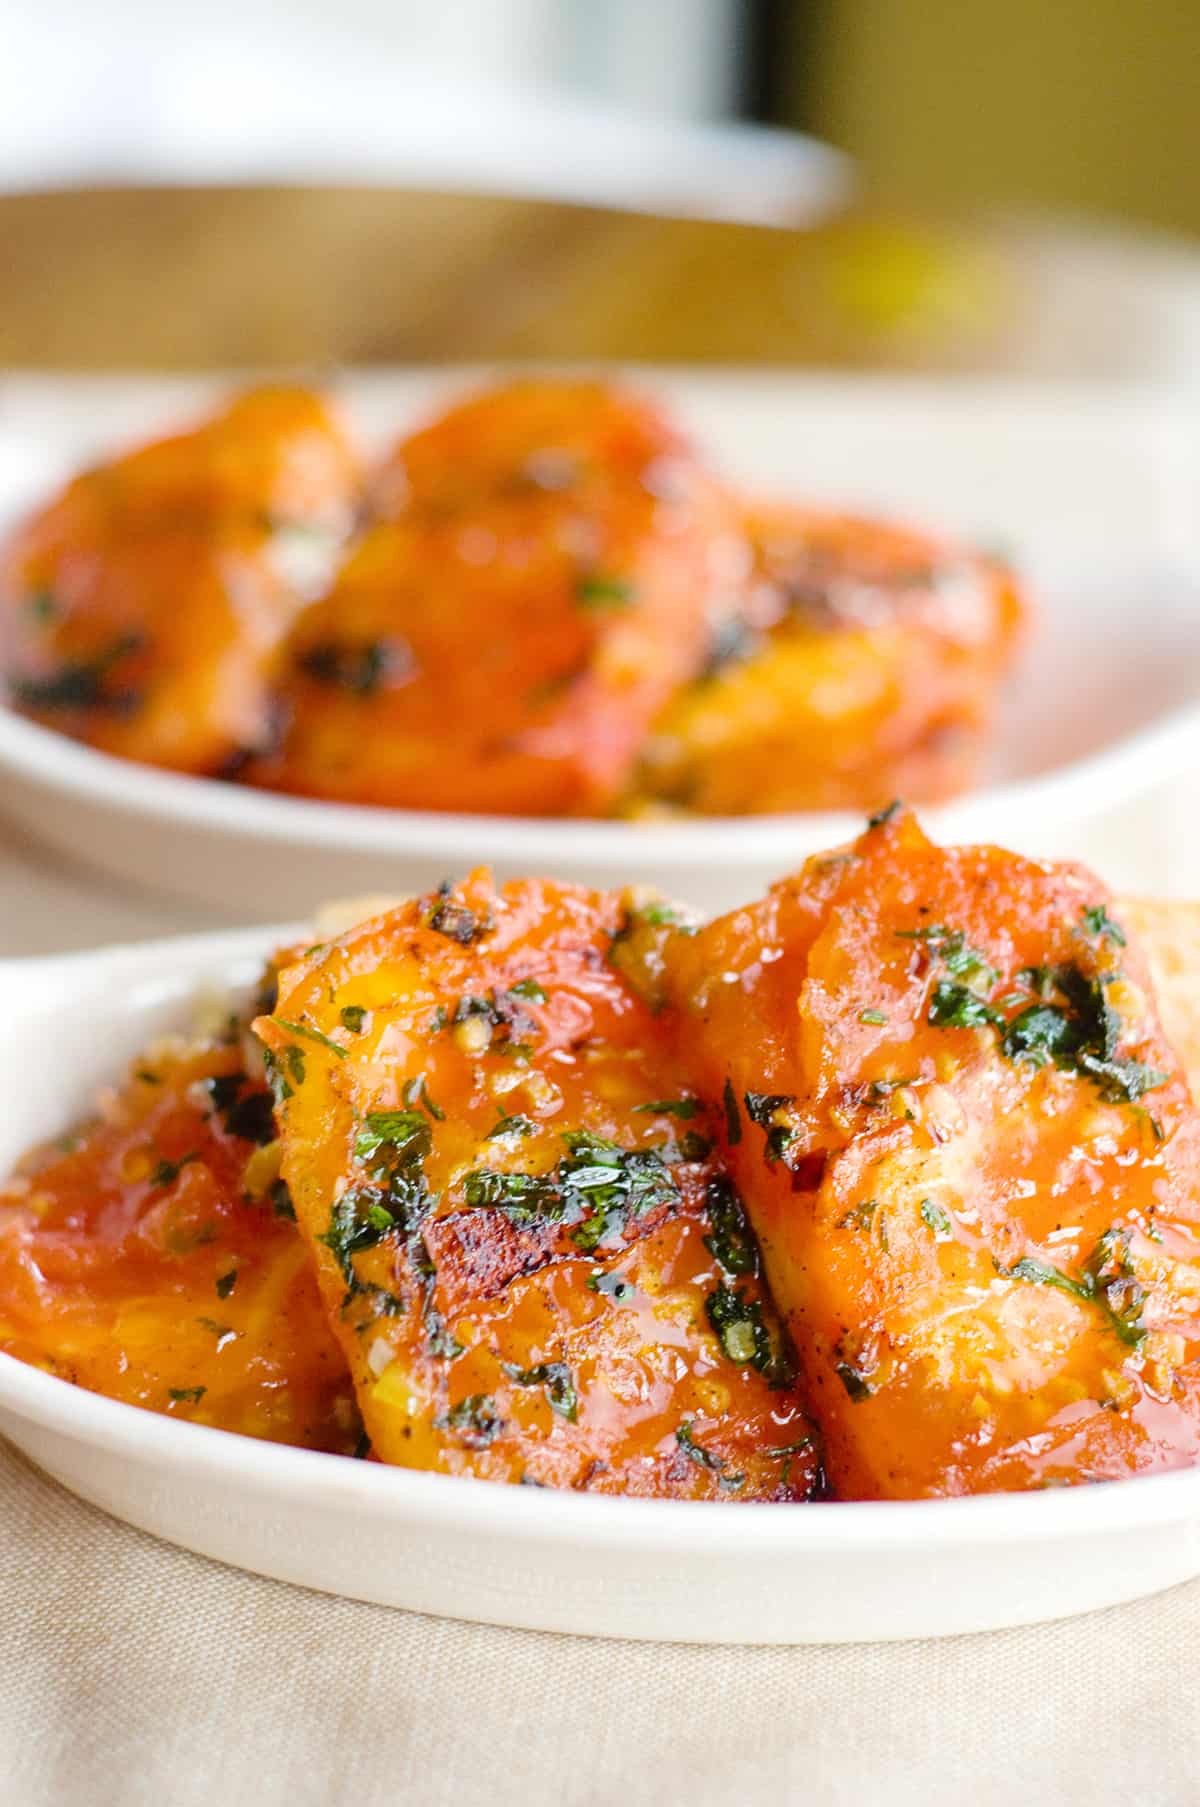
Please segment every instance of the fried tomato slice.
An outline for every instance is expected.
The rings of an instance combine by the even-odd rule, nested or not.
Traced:
[[[649,741],[636,787],[635,807],[653,799],[709,814],[744,814],[800,809],[877,808],[895,794],[926,802],[950,796],[969,786],[993,716],[999,682],[1010,663],[1025,607],[1011,574],[998,563],[930,536],[880,521],[786,506],[750,506],[744,521],[757,560],[743,608],[705,674],[671,701]]]
[[[380,805],[521,815],[605,813],[627,785],[645,733],[674,690],[697,673],[708,653],[711,612],[749,559],[730,507],[676,430],[643,400],[593,383],[524,383],[499,388],[464,403],[398,446],[378,485],[382,515],[350,556],[330,594],[307,609],[292,633],[284,692],[285,733],[279,750],[252,769],[254,782],[304,794]]]
[[[303,390],[265,389],[244,395],[197,429],[143,447],[82,474],[15,531],[0,554],[0,656],[10,702],[35,719],[113,754],[192,773],[217,774],[270,740],[276,722],[270,687],[280,642],[299,607],[325,581],[352,519],[361,470],[344,431],[322,398]]]
[[[1179,1061],[1160,1027],[1143,957],[1102,886],[1081,868],[1038,863],[991,847],[935,848],[906,814],[890,812],[849,849],[814,861],[759,902],[659,948],[656,983],[672,990],[676,1032],[693,1056],[697,1089],[724,1102],[724,1146],[800,1359],[806,1400],[821,1430],[831,1485],[840,1498],[898,1498],[1052,1486],[1182,1466],[1200,1459],[1200,1124]]]
[[[267,1440],[342,1453],[352,1453],[361,1432],[344,1361],[326,1322],[307,1254],[278,1174],[270,1093],[246,1075],[238,1046],[216,1045],[160,1050],[140,1061],[94,1123],[30,1156],[0,1189],[0,1347],[5,1353],[119,1401]]]
[[[673,1061],[651,1009],[634,994],[609,955],[628,927],[620,899],[533,880],[497,887],[482,874],[372,919],[283,967],[277,1008],[254,1025],[270,1052],[282,1125],[283,1168],[355,1386],[374,1452],[387,1463],[512,1482],[662,1497],[787,1500],[808,1496],[817,1460],[738,1198],[712,1153],[713,1128]]]

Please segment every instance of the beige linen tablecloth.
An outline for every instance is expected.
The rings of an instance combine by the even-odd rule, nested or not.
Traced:
[[[808,1807],[1009,1807],[1194,1807],[1200,1796],[1200,1582],[1077,1621],[942,1642],[786,1649],[689,1647],[582,1640],[439,1621],[296,1590],[172,1550],[79,1504],[0,1447],[0,1798],[7,1807],[484,1807],[552,1803],[560,1807],[744,1807]]]
[[[791,1649],[709,1649],[587,1641],[437,1621],[313,1594],[239,1573],[161,1545],[75,1501],[0,1444],[0,1807],[370,1807],[711,1806],[913,1807],[1109,1807],[1197,1807],[1200,1802],[1200,1583],[1074,1622],[941,1642]],[[0,956],[50,951],[203,926],[188,913],[86,878],[0,829]]]

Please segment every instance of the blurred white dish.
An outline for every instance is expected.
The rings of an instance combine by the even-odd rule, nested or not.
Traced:
[[[133,1525],[220,1561],[320,1590],[452,1617],[583,1634],[703,1642],[788,1643],[906,1638],[974,1631],[1064,1616],[1139,1597],[1200,1573],[1200,1469],[1117,1483],[964,1500],[785,1507],[595,1498],[436,1476],[260,1443],[117,1404],[0,1355],[0,1432],[67,1488]],[[0,962],[9,1029],[0,1047],[0,1172],[30,1143],[62,1128],[151,1036],[186,1024],[194,995],[250,983],[261,955],[297,931],[284,928],[154,943],[56,959]]]
[[[1200,887],[1200,854],[1149,811],[1154,792],[1200,770],[1200,557],[1194,526],[1195,419],[1156,393],[1014,385],[642,371],[636,378],[670,398],[723,471],[758,489],[923,521],[1008,550],[1034,589],[1040,617],[1003,712],[986,787],[926,818],[941,838],[995,838],[1028,852],[1091,859],[1115,885],[1164,893]],[[713,910],[744,900],[809,854],[855,833],[857,816],[823,815],[632,823],[491,818],[368,809],[281,797],[115,761],[0,709],[0,770],[6,811],[55,847],[135,883],[260,922],[342,892],[423,888],[484,861],[504,875],[542,871],[603,885],[646,879]],[[8,387],[0,428],[0,509],[10,513],[113,438],[165,426],[205,393],[195,384],[46,383]],[[347,377],[344,397],[369,433],[392,432],[481,373],[376,373]]]

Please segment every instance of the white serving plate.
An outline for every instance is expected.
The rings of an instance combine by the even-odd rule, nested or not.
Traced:
[[[749,487],[924,521],[1010,551],[1036,593],[1040,619],[1005,708],[985,788],[927,819],[940,838],[995,838],[1026,852],[1089,859],[1119,888],[1177,892],[1200,888],[1200,849],[1149,808],[1157,794],[1200,771],[1200,551],[1195,530],[1197,424],[1193,413],[1155,392],[987,383],[636,371],[634,378],[672,401],[722,470]],[[56,848],[122,879],[258,922],[341,893],[424,888],[485,861],[503,876],[545,871],[599,885],[647,880],[715,910],[743,901],[806,856],[856,833],[859,818],[839,813],[644,824],[519,820],[361,808],[270,795],[115,761],[0,709],[0,801],[10,815]],[[6,383],[0,407],[0,514],[12,515],[80,460],[193,412],[213,391],[211,383]],[[370,439],[386,437],[487,372],[357,374],[340,381],[346,403]]]
[[[641,1501],[563,1494],[418,1473],[257,1442],[111,1402],[0,1355],[0,1431],[68,1489],[143,1530],[223,1562],[327,1592],[459,1618],[580,1634],[711,1643],[847,1642],[969,1632],[1069,1615],[1140,1597],[1200,1573],[1200,1470],[1069,1489],[952,1501],[784,1506]],[[262,954],[296,932],[259,930],[0,964],[7,1032],[0,1044],[0,1172],[31,1142],[64,1126],[151,1036],[186,1024],[195,994],[250,982]]]

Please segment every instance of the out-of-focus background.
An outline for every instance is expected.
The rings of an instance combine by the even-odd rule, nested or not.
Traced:
[[[1200,125],[1200,4],[1187,0],[655,0],[37,0],[4,0],[0,81],[0,365],[94,369],[507,357],[685,359],[1200,381]]]

